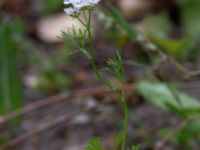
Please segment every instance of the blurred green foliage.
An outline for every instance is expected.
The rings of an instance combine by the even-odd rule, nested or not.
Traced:
[[[200,20],[198,19],[200,16],[200,1],[198,0],[178,0],[177,3],[179,4],[181,12],[181,19],[183,26],[183,28],[188,35],[193,37],[195,38],[199,36],[200,36]]]
[[[62,6],[63,0],[48,0],[44,1],[46,5],[47,11],[48,12],[52,13],[53,12],[58,11],[61,7],[62,9]]]
[[[178,110],[184,109],[184,111],[191,112],[188,110],[195,109],[199,109],[200,107],[200,102],[195,98],[179,90],[170,84],[171,88],[167,85],[168,83],[157,82],[147,81],[140,81],[137,86],[137,88],[139,92],[146,100],[163,109],[171,111],[171,109],[169,109],[169,105]],[[177,98],[178,96],[180,100],[178,103]],[[177,96],[177,97],[175,96],[176,94]]]
[[[70,84],[70,80],[68,76],[61,72],[60,71],[58,67],[60,66],[53,60],[55,59],[53,59],[48,58],[44,60],[43,61],[42,63],[43,67],[37,78],[38,78],[38,83],[37,83],[35,88],[40,91],[50,93],[48,92],[59,91],[66,90],[68,88]]]
[[[70,63],[70,60],[73,58],[63,49],[58,49],[54,55],[53,56],[42,49],[29,41],[26,45],[24,49],[25,49],[23,53],[24,57],[28,58],[25,63],[25,65],[27,65],[36,69],[36,70],[37,71],[30,75],[33,77],[34,82],[29,85],[29,87],[38,92],[51,93],[51,92],[67,90],[71,82],[69,76],[64,73],[65,68],[67,68]]]
[[[126,31],[127,35],[132,39],[135,39],[137,36],[138,35],[136,31],[131,27],[123,16],[119,11],[118,9],[111,5],[108,6],[110,15],[114,18],[115,22]]]
[[[148,16],[144,19],[144,34],[148,36],[152,41],[155,45],[157,45],[160,49],[173,56],[179,60],[189,60],[195,62],[199,53],[199,49],[200,45],[199,43],[200,31],[200,20],[198,19],[200,16],[200,1],[198,0],[176,0],[178,6],[180,10],[180,18],[181,22],[179,27],[178,28],[182,30],[182,35],[178,35],[181,33],[176,32],[172,34],[177,34],[175,39],[171,36],[172,32],[172,30],[174,27],[173,23],[169,18],[169,14],[166,13],[168,12],[163,12],[159,14],[156,14]],[[177,31],[177,26],[176,29]]]
[[[199,142],[200,138],[200,121],[198,120],[194,121],[192,121],[188,123],[188,126],[187,126],[180,131],[176,136],[178,144],[179,142],[181,146],[186,149],[195,149],[195,147],[199,147],[200,146]]]
[[[167,13],[159,13],[161,14],[152,15],[148,15],[148,16],[144,18],[143,23],[143,30],[144,34],[149,35],[155,37],[163,38],[167,38],[171,30],[172,26],[172,24],[169,18],[168,17]]]
[[[146,17],[143,21],[143,32],[151,41],[154,44],[167,54],[171,55],[180,60],[191,58],[195,60],[198,55],[200,46],[199,42],[200,40],[200,0],[175,0],[180,9],[181,22],[180,26],[182,34],[176,38],[172,37],[171,33],[174,26],[167,13],[168,12],[163,12]],[[2,21],[0,23],[0,105],[0,116],[10,111],[12,111],[18,108],[22,105],[22,84],[19,75],[19,62],[20,45],[23,39],[24,26],[21,20],[17,19],[11,23],[7,23]],[[147,81],[140,81],[137,86],[137,89],[144,98],[151,103],[163,109],[173,113],[182,118],[199,114],[200,112],[200,102],[195,98],[178,89],[174,86],[169,87],[166,83]],[[36,88],[42,91],[53,91],[66,89],[70,83],[69,78],[64,73],[60,72],[59,67],[60,63],[67,64],[63,61],[67,58],[62,54],[54,59],[49,58],[49,56],[38,56],[42,54],[39,52],[36,59],[42,67],[38,74],[38,83]],[[113,18],[114,22],[119,25],[106,34],[115,35],[114,39],[121,40],[118,44],[122,47],[132,40],[135,40],[140,33],[133,29],[116,8],[110,5],[109,6],[109,13]],[[193,141],[200,139],[200,121],[191,121],[188,125],[177,134],[177,141],[182,144],[185,148],[190,149]],[[48,0],[44,1],[36,1],[42,5],[44,14],[50,14],[59,10],[62,6],[63,0],[56,1],[54,0]],[[111,59],[107,62],[109,66],[116,75],[119,81],[124,82],[122,76],[123,70],[121,57],[118,54],[116,59]],[[85,150],[103,150],[99,138],[93,138]],[[118,26],[124,30],[129,39],[125,36],[120,39],[121,32],[115,32],[119,29]],[[116,138],[116,147],[120,142],[122,137]],[[0,139],[0,145],[6,141]],[[132,150],[139,149],[133,146]],[[32,54],[31,57],[35,57]]]
[[[91,139],[85,150],[103,150],[103,148],[100,142],[100,139],[98,138],[95,138]]]
[[[19,64],[18,55],[20,50],[18,45],[21,41],[24,28],[24,26],[21,20],[17,19],[11,23],[8,23],[1,21],[0,26],[0,78],[0,104],[1,102],[0,109],[0,113],[1,115],[13,110],[16,109],[21,106],[22,102],[22,88],[21,81],[19,77]]]
[[[114,140],[114,150],[117,150],[123,138],[123,134],[124,135],[121,131],[121,133],[118,133]]]
[[[170,137],[172,138],[176,138],[177,142],[185,149],[194,149],[191,147],[195,145],[199,146],[198,142],[200,139],[200,125],[199,117],[200,109],[200,102],[195,98],[176,88],[173,85],[170,87],[169,83],[165,83],[154,81],[140,81],[137,86],[138,91],[145,99],[146,100],[162,109],[175,113],[178,116],[185,120],[187,124],[182,128],[180,128],[180,131],[176,134],[173,135],[176,137]],[[189,119],[192,118],[194,119]],[[175,131],[170,131],[173,132]]]
[[[62,5],[63,1],[61,0],[47,0],[43,1],[45,4],[46,8],[46,12],[51,13],[53,13],[57,11],[62,8]]]
[[[131,150],[139,150],[139,146],[132,146]]]
[[[184,58],[186,57],[184,56],[188,57],[186,55],[191,46],[191,41],[188,39],[175,39],[165,38],[161,38],[151,37],[152,42],[158,47],[169,54],[180,60]]]
[[[43,1],[37,0],[33,0],[32,3],[36,7],[37,11],[41,12],[43,15],[47,15],[52,14],[56,12],[62,8],[63,0],[47,0]]]

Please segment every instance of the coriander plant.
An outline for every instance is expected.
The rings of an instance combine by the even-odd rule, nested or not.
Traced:
[[[78,20],[84,27],[84,31],[80,30],[77,31],[73,26],[71,30],[70,31],[72,35],[73,36],[67,35],[69,34],[63,33],[63,35],[64,39],[71,43],[73,43],[73,46],[81,52],[86,55],[87,59],[88,58],[95,73],[97,78],[112,91],[114,95],[115,95],[119,98],[121,106],[123,107],[124,115],[122,131],[116,138],[114,144],[114,149],[117,150],[121,144],[121,150],[126,150],[126,139],[127,135],[128,117],[128,109],[127,104],[125,98],[125,83],[123,67],[122,59],[119,51],[116,51],[116,58],[112,59],[110,58],[107,62],[108,67],[115,77],[117,81],[117,85],[113,83],[107,79],[102,75],[95,62],[94,53],[95,48],[94,47],[94,43],[91,30],[92,28],[91,22],[92,16],[92,12],[97,4],[101,1],[99,0],[64,0],[64,4],[68,7],[64,9],[65,13]],[[89,150],[98,150],[96,149],[102,150],[101,144],[100,143],[96,137],[95,139],[91,140],[91,141],[86,149]],[[84,46],[87,42],[89,45],[89,47]]]

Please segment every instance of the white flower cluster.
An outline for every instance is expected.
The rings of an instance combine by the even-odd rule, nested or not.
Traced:
[[[93,8],[100,0],[64,0],[64,4],[65,4],[69,7],[65,9],[64,8],[65,13],[69,15],[74,15],[80,13],[81,10],[89,8]]]

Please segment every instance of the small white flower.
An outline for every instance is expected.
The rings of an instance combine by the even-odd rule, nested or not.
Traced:
[[[65,13],[69,15],[71,15],[78,14],[80,12],[79,9],[74,8],[70,7],[65,9],[64,8]]]
[[[74,15],[80,13],[81,10],[92,8],[96,5],[97,5],[97,3],[101,0],[64,0],[64,4],[65,4],[69,7],[65,9],[64,8],[65,13],[69,15]]]

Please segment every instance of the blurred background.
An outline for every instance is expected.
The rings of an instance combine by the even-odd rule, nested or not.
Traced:
[[[120,129],[123,113],[116,97],[103,86],[96,78],[87,59],[83,54],[72,52],[73,47],[71,42],[62,39],[62,32],[67,33],[72,26],[78,29],[84,28],[76,20],[65,14],[63,10],[65,7],[62,0],[0,0],[0,144],[2,148],[21,150],[83,150],[92,137],[99,137],[106,150],[112,150],[114,137]],[[185,116],[198,115],[200,109],[199,75],[200,59],[199,55],[200,43],[200,0],[112,0],[108,1],[122,14],[116,18],[110,10],[106,0],[101,0],[100,4],[96,9],[93,16],[93,33],[95,45],[95,59],[98,66],[106,78],[114,80],[111,74],[106,71],[106,59],[115,57],[115,50],[119,49],[122,53],[124,64],[126,81],[128,90],[126,94],[130,117],[128,132],[128,145],[138,144],[141,150],[147,150],[156,149],[157,145],[170,133],[174,131],[179,124],[186,119]],[[200,121],[195,121],[170,138],[162,148],[164,150],[199,150],[200,132]],[[171,90],[176,91],[174,98],[170,92],[171,83],[173,85]],[[174,102],[177,94],[181,103]],[[182,104],[187,112],[179,110]],[[89,109],[91,105],[97,105],[95,109]],[[127,32],[127,25],[133,32]]]

